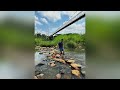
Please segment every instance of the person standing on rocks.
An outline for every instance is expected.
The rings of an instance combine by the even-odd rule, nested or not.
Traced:
[[[64,48],[63,43],[63,39],[60,39],[62,40],[58,43],[59,51],[60,49],[60,54],[63,54],[64,56]]]

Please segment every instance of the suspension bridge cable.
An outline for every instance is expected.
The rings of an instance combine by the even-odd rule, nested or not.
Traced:
[[[75,15],[76,12],[77,14],[77,12],[76,10],[75,13],[72,15],[70,16],[69,20],[70,19],[74,16],[73,15]]]

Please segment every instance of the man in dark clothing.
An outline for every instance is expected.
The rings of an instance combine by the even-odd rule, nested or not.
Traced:
[[[59,49],[60,50],[60,54],[63,54],[64,56],[64,50],[63,43],[63,39],[60,40],[62,41],[58,43]]]

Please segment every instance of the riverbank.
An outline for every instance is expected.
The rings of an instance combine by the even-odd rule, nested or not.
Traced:
[[[55,48],[51,47],[52,48],[46,47],[40,47],[38,46],[36,47],[37,51],[37,56],[35,54],[35,59],[40,59],[39,60],[35,60],[36,64],[35,69],[35,77],[38,79],[58,79],[56,78],[61,79],[84,79],[85,77],[85,70],[84,72],[85,66],[85,53],[77,53],[77,54],[74,52],[70,53],[72,52],[65,52],[65,55],[63,57],[59,55],[59,51]],[[53,53],[56,53],[55,57],[53,57]],[[37,57],[38,55],[40,57],[38,58]]]
[[[38,37],[35,37],[35,44],[36,46],[47,47],[53,47],[57,45],[61,40],[62,38],[63,40],[65,49],[69,50],[72,49],[77,49],[75,50],[80,49],[78,50],[85,48],[85,35],[75,34],[64,34],[62,35],[58,35],[53,38],[53,40],[48,40],[46,37],[48,36],[42,36],[42,35]]]

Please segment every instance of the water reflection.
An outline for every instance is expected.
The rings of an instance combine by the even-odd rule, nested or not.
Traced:
[[[83,65],[84,67],[85,65],[85,52],[78,52],[80,53],[74,52],[67,52],[65,53],[68,58],[74,58],[76,62]],[[46,55],[42,54],[38,54],[41,52],[35,52],[35,65],[40,64],[38,63],[42,62],[42,60],[46,59]]]
[[[40,64],[38,63],[42,62],[42,60],[46,59],[46,55],[42,54],[38,54],[41,52],[35,52],[35,65]]]

